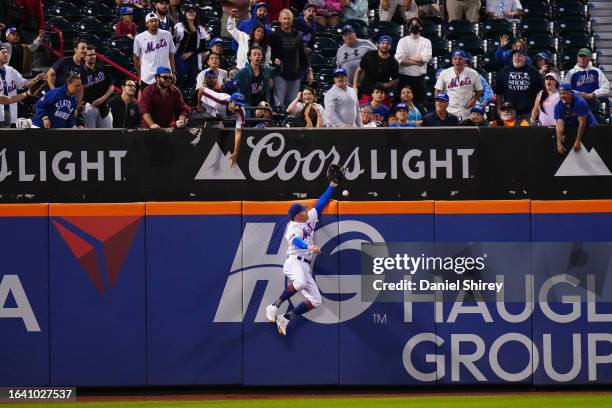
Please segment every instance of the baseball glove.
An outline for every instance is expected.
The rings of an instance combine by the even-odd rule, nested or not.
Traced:
[[[42,79],[38,79],[40,80],[33,80],[28,90],[28,95],[36,98],[40,97],[41,94],[47,84],[46,80]]]
[[[346,170],[345,168],[340,166],[336,164],[330,164],[330,165],[327,170],[327,178],[331,181],[337,184],[340,184],[344,179],[344,174]]]

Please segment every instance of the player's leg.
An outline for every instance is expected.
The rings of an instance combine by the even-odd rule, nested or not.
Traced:
[[[295,259],[295,265],[298,268],[293,268],[291,272],[295,279],[291,279],[294,290],[303,292],[307,287],[308,277],[312,278],[309,269],[309,264]],[[312,306],[311,299],[301,303],[290,312],[283,315],[277,315],[276,318],[277,329],[281,335],[286,335],[287,327],[291,319],[308,311]]]
[[[306,287],[299,292],[304,296],[305,300],[298,305],[292,310],[286,313],[284,317],[290,320],[307,312],[321,305],[322,299],[319,289],[311,273],[307,271]]]
[[[285,263],[282,270],[287,278],[287,286],[276,301],[266,307],[266,317],[271,322],[276,322],[276,314],[278,309],[284,301],[288,299],[306,286],[306,279],[300,266],[303,262],[298,260],[294,257],[290,257]]]

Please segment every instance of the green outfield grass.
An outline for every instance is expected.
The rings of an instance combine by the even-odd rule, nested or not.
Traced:
[[[41,404],[4,404],[0,403],[0,407],[48,407],[63,408],[74,407],[145,408],[166,407],[243,408],[339,408],[343,407],[358,408],[372,408],[376,407],[393,408],[466,408],[495,407],[506,408],[526,407],[549,408],[573,408],[581,406],[591,408],[612,408],[612,393],[582,395],[542,394],[535,395],[523,394],[491,396],[468,395],[464,396],[434,396],[392,397],[378,398],[374,397],[352,398],[307,398],[266,400],[258,399],[252,400],[196,401],[177,401],[85,402]]]

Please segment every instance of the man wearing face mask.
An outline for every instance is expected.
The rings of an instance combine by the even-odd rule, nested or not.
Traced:
[[[398,88],[401,89],[407,84],[412,88],[414,97],[414,104],[421,108],[425,101],[426,93],[426,84],[425,77],[427,70],[427,63],[432,59],[432,48],[431,41],[421,36],[422,23],[419,18],[412,18],[409,23],[409,28],[410,34],[404,37],[399,41],[396,49],[395,58],[399,64],[399,79]]]
[[[528,119],[538,93],[543,88],[542,79],[537,69],[532,65],[526,63],[527,57],[525,51],[521,49],[514,49],[512,56],[512,64],[504,67],[497,75],[496,82],[495,91],[497,95],[497,104],[499,113],[501,114],[500,108],[504,102],[510,102],[514,108],[519,119]]]

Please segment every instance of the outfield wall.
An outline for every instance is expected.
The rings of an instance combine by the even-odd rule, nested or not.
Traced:
[[[274,325],[265,322],[265,308],[284,288],[282,269],[286,245],[283,239],[288,202],[236,202],[95,204],[33,204],[0,206],[0,293],[0,386],[25,385],[126,386],[147,385],[306,385],[569,384],[612,384],[612,301],[587,301],[587,279],[571,278],[570,269],[580,268],[570,259],[555,259],[560,268],[546,281],[534,278],[534,291],[551,284],[557,300],[540,302],[362,302],[360,295],[360,243],[367,242],[478,242],[539,243],[612,242],[612,201],[515,201],[331,202],[320,219],[315,241],[323,250],[314,263],[316,279],[324,295],[323,305],[295,322],[286,338],[279,336]],[[612,294],[609,250],[597,276],[600,293]],[[514,259],[517,265],[529,263],[529,259]]]

